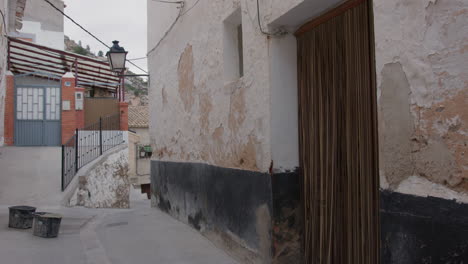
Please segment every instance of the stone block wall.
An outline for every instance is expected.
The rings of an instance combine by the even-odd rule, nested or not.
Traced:
[[[69,206],[82,206],[90,208],[129,208],[130,204],[130,182],[128,176],[128,148],[124,147],[120,147],[105,154],[88,167],[82,168],[84,175],[79,176],[79,184],[77,189],[69,201]]]

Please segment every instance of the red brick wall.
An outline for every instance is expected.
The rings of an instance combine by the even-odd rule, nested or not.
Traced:
[[[14,75],[6,74],[6,86],[5,103],[5,107],[4,130],[4,141],[5,145],[10,146],[14,145],[14,119],[15,115],[14,110],[14,105],[15,101],[14,94]]]
[[[120,112],[120,130],[124,131],[128,131],[128,103],[124,102],[120,102],[119,104]]]
[[[62,105],[64,101],[70,101],[70,110],[63,110],[63,106],[62,109],[62,144],[65,144],[74,134],[77,127],[76,119],[75,102],[75,78],[63,77],[62,80]],[[70,82],[72,84],[69,86],[65,86],[66,82]]]

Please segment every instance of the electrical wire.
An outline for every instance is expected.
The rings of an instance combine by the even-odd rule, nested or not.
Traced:
[[[182,8],[180,8],[179,11],[179,13],[176,18],[162,37],[152,49],[148,51],[147,56],[148,56],[157,49],[162,42],[167,36],[173,28],[180,18],[182,14]]]
[[[260,13],[260,9],[259,0],[257,0],[257,13],[258,23],[261,33],[265,34],[263,35],[272,36],[278,36],[281,34],[274,34],[264,31],[261,24]]]
[[[72,18],[71,17],[67,15],[61,10],[48,0],[43,0],[46,2],[53,8],[64,16],[92,37],[106,47],[110,49],[110,46],[108,45],[93,34],[82,26]],[[127,59],[128,62],[138,69],[145,73],[149,73],[148,72],[132,62],[128,60]]]
[[[182,13],[181,17],[182,16],[186,14],[190,11],[198,4],[200,0],[197,0],[192,6],[183,13]]]
[[[187,11],[182,12],[183,4],[182,5],[180,8],[179,14],[178,15],[168,29],[161,38],[152,49],[148,51],[147,56],[148,56],[157,49],[162,42],[172,30],[173,28],[180,18],[186,14],[194,8],[200,1],[201,0],[197,0],[191,7],[186,10]],[[154,1],[160,2],[161,1],[153,0]],[[186,2],[181,2],[184,3]]]
[[[164,3],[175,4],[180,4],[184,2],[182,1],[170,1],[158,0],[154,0],[152,1]]]
[[[147,59],[147,57],[141,57],[141,58],[127,59],[129,61],[134,61],[138,60]]]
[[[147,74],[148,74],[148,72],[140,67],[134,63],[128,60],[126,60],[127,62],[131,64],[138,69]]]
[[[1,9],[0,12],[0,13],[2,17],[3,25],[5,31],[4,32],[5,36],[7,33],[6,22],[4,14]]]
[[[87,30],[73,19],[69,16],[67,15],[61,10],[48,0],[43,0],[46,2],[53,8],[56,10],[71,21],[77,26],[80,28],[95,39],[96,40],[105,46],[110,49],[110,46],[105,43],[93,34]]]

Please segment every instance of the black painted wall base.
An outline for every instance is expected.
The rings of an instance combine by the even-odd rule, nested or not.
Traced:
[[[301,178],[298,172],[271,174],[217,167],[204,164],[151,161],[151,190],[155,205],[179,220],[185,222],[209,237],[223,244],[231,251],[240,248],[245,249],[246,260],[259,259],[275,263],[302,263],[301,238],[302,221],[300,202],[300,186]],[[468,264],[468,205],[443,199],[419,197],[386,191],[381,191],[381,264]]]
[[[381,239],[382,243],[381,264],[463,264],[468,263],[468,205],[457,203],[453,201],[431,197],[421,197],[386,191],[381,191]]]
[[[196,229],[205,233],[215,234],[223,240],[229,237],[229,243],[237,242],[243,247],[251,251],[249,254],[256,254],[258,258],[263,259],[266,250],[265,243],[271,242],[271,221],[272,203],[271,182],[269,174],[256,172],[216,167],[204,164],[192,163],[181,163],[152,161],[151,168],[151,174],[152,192],[159,208],[180,220],[189,224]]]
[[[293,172],[277,173],[271,174],[272,186],[273,212],[273,221],[272,251],[273,263],[302,263],[302,248],[301,244],[302,238],[302,212],[300,204],[300,194],[301,178],[298,170]]]
[[[168,213],[181,221],[185,222],[209,237],[216,236],[215,240],[220,241],[228,248],[241,248],[245,249],[246,260],[267,260],[276,263],[299,263],[301,255],[300,237],[299,182],[299,174],[294,172],[271,175],[267,173],[256,172],[225,168],[196,163],[182,163],[151,161],[151,188],[155,206]]]

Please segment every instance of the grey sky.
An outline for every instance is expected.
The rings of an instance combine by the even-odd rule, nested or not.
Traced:
[[[66,7],[64,12],[103,41],[111,45],[113,40],[119,40],[121,45],[129,52],[127,58],[137,58],[146,56],[147,44],[146,24],[147,26],[146,0],[65,0]],[[107,53],[107,48],[90,36],[67,19],[65,17],[65,34],[77,42],[81,40],[83,46],[89,45],[92,51],[97,52],[100,50]],[[146,60],[139,60],[133,62],[145,70],[147,66]],[[131,70],[137,73],[143,73],[131,65],[127,63]]]

